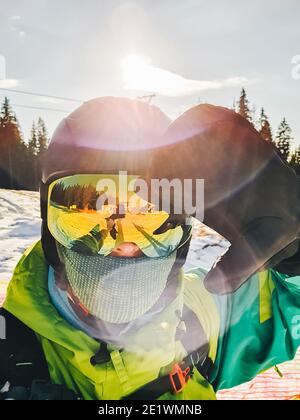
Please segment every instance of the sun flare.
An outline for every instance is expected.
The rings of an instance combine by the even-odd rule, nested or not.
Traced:
[[[151,60],[143,55],[137,54],[130,54],[122,60],[122,74],[123,80],[127,86],[131,86],[137,83],[144,75],[148,70],[151,65]]]

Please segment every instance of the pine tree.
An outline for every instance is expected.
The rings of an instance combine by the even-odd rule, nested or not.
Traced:
[[[37,154],[39,155],[44,152],[47,148],[49,141],[48,133],[46,127],[44,120],[40,117],[38,120],[37,127],[37,146],[38,152]]]
[[[15,116],[12,110],[10,105],[9,100],[6,96],[5,98],[1,109],[1,122],[2,126],[4,126],[8,124],[12,121],[15,121]]]
[[[300,167],[300,146],[298,146],[295,152],[295,164]]]
[[[246,92],[244,88],[243,88],[241,92],[239,101],[238,102],[238,112],[241,116],[245,118],[250,122],[252,123],[251,111],[249,105],[249,101],[248,101]]]
[[[38,188],[39,178],[39,173],[37,157],[38,153],[38,144],[37,131],[36,126],[34,121],[32,125],[30,138],[29,138],[27,150],[28,158],[30,162],[30,178],[28,182],[28,188],[32,190],[36,190]]]
[[[38,143],[37,132],[36,127],[34,121],[32,124],[31,132],[31,136],[28,143],[28,148],[29,152],[32,156],[36,156],[38,153]]]
[[[11,107],[7,96],[4,100],[0,113],[0,185],[5,188],[19,188],[22,183],[22,174],[20,171],[20,163],[22,159],[22,155],[26,148],[22,138],[22,136],[17,119]]]
[[[284,117],[278,128],[278,131],[276,137],[276,146],[279,154],[283,160],[287,161],[289,157],[291,149],[292,131],[285,118]]]
[[[268,119],[267,115],[265,113],[264,108],[262,108],[259,120],[259,132],[262,137],[265,141],[272,142],[273,142],[273,138],[271,126]]]
[[[39,186],[39,182],[41,177],[41,173],[40,156],[46,149],[49,141],[46,127],[45,123],[42,118],[39,118],[37,124],[33,122],[31,131],[31,135],[28,144],[28,153],[31,164],[30,179],[29,186],[30,184],[30,189],[38,190]]]
[[[290,164],[297,173],[300,174],[300,146],[298,146],[292,155],[291,159]]]

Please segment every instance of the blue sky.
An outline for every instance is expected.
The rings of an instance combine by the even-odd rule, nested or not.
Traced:
[[[31,0],[11,2],[0,0],[0,54],[6,59],[6,80],[0,82],[0,87],[7,86],[17,89],[86,100],[93,97],[105,95],[135,96],[145,94],[135,86],[134,73],[129,83],[125,81],[121,65],[129,54],[145,57],[149,72],[172,79],[177,87],[173,94],[159,89],[154,102],[173,118],[200,101],[229,106],[238,98],[241,85],[245,84],[249,98],[256,106],[258,112],[263,105],[275,131],[282,117],[286,117],[292,128],[296,143],[300,143],[299,95],[300,81],[292,78],[292,58],[300,53],[300,2],[296,0],[237,1],[167,0],[138,0],[134,1],[114,0]],[[26,138],[33,120],[40,115],[45,119],[50,133],[66,113],[53,111],[27,109],[16,107],[16,111]],[[77,103],[9,93],[13,104],[64,110],[73,110]],[[0,90],[0,100],[6,93]]]

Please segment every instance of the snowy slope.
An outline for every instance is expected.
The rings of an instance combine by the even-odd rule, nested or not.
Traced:
[[[4,280],[8,280],[11,276],[14,267],[25,249],[39,238],[40,234],[39,201],[38,193],[34,192],[22,191],[0,190],[0,279]]]
[[[36,192],[0,190],[0,304],[3,299],[6,287],[15,266],[25,249],[40,238],[39,196]],[[295,360],[280,366],[280,370],[283,374],[283,379],[272,369],[260,375],[250,382],[236,388],[218,393],[218,399],[287,399],[300,393],[300,352]],[[195,229],[186,265],[186,269],[200,266],[209,270],[215,261],[226,249],[228,244],[220,235],[200,224]]]

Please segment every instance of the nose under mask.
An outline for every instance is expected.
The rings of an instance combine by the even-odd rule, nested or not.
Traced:
[[[138,318],[148,311],[158,300],[166,286],[168,278],[176,259],[176,251],[166,257],[151,258],[147,257],[129,258],[97,255],[89,256],[73,251],[57,243],[60,257],[65,266],[66,275],[73,292],[79,300],[88,310],[90,314],[98,318],[111,323],[122,323],[129,322]]]

